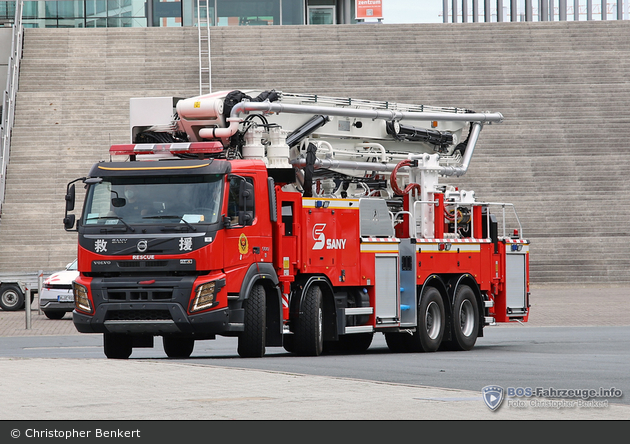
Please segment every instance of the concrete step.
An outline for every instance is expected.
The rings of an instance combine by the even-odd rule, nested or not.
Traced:
[[[630,216],[627,200],[630,184],[625,171],[628,160],[624,129],[630,124],[627,109],[630,90],[625,73],[630,69],[629,22],[587,22],[334,26],[323,33],[317,27],[215,28],[211,30],[213,90],[255,87],[346,97],[500,111],[506,118],[504,124],[485,126],[468,173],[460,178],[447,178],[443,182],[474,190],[479,199],[513,202],[518,211],[525,234],[531,238],[531,282],[630,282],[630,267],[623,248],[624,224]],[[196,28],[126,29],[30,29],[26,31],[11,162],[7,175],[7,195],[0,224],[0,270],[12,261],[62,268],[76,253],[76,238],[62,229],[63,195],[67,181],[85,174],[92,162],[106,158],[109,143],[127,143],[129,97],[170,95],[188,97],[198,94]],[[22,234],[26,226],[34,234],[27,249]]]

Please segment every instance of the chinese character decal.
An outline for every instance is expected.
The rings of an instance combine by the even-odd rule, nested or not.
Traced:
[[[95,244],[94,249],[96,253],[100,253],[108,251],[107,250],[107,241],[102,239],[97,239],[95,242]]]
[[[192,251],[192,238],[188,237],[189,238],[180,238],[179,243],[179,247],[180,251]]]

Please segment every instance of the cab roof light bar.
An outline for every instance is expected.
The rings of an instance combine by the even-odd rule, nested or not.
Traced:
[[[179,154],[187,153],[192,154],[216,154],[221,153],[224,149],[222,143],[218,141],[212,141],[210,142],[176,143],[168,144],[124,144],[112,145],[109,150],[110,155],[131,155],[164,153]]]

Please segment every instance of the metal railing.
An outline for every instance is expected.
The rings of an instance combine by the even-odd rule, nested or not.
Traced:
[[[488,22],[552,21],[617,20],[626,20],[630,19],[629,11],[630,7],[630,0],[617,0],[613,2],[593,0],[443,0],[443,10],[442,15],[444,23]]]
[[[515,207],[513,203],[481,202],[445,202],[446,207],[454,208],[453,233],[444,233],[444,237],[461,238],[458,232],[457,213],[457,209],[462,207],[470,209],[470,234],[475,233],[474,220],[472,216],[472,207],[478,206],[487,208],[489,214],[492,207],[501,209],[498,213],[491,213],[498,218],[497,229],[502,231],[497,233],[499,239],[507,239],[511,237],[509,231],[508,222],[512,227],[516,226],[518,231],[518,237],[523,239],[523,228]],[[410,237],[415,238],[422,237],[420,224],[417,221],[421,220],[422,208],[428,206],[433,207],[437,205],[439,201],[415,201],[413,205],[413,211],[401,211],[395,214],[390,212],[390,216],[392,220],[393,228],[396,223],[402,223],[401,215],[408,215],[410,220],[408,222]],[[487,216],[485,224],[486,233],[490,234],[490,218]],[[435,214],[434,218],[440,218],[443,216]],[[506,209],[511,209],[510,213]]]
[[[8,72],[6,89],[3,94],[2,109],[2,121],[0,127],[0,217],[5,196],[6,172],[10,154],[11,142],[11,136],[14,122],[15,112],[15,103],[18,87],[19,72],[22,55],[23,35],[24,29],[22,23],[22,12],[23,0],[16,0],[15,15],[12,38],[10,57],[8,65]]]

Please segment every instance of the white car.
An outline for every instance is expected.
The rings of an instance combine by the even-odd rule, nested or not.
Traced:
[[[72,312],[74,308],[74,300],[72,286],[72,282],[79,274],[77,267],[77,260],[67,265],[65,270],[53,274],[45,280],[39,298],[40,308],[49,319],[59,319],[63,318],[66,312]]]

